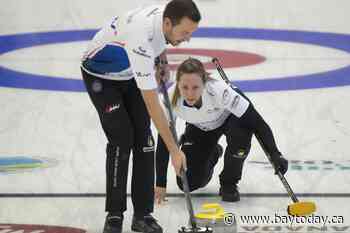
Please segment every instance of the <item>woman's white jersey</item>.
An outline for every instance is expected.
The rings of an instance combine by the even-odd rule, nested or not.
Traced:
[[[200,108],[188,106],[183,97],[180,96],[177,101],[176,105],[173,109],[174,115],[182,119],[188,123],[192,124],[204,131],[208,131],[213,130],[219,127],[223,124],[230,114],[234,114],[238,118],[244,114],[249,105],[249,101],[221,80],[213,80],[213,79],[206,82],[202,95],[202,104]],[[175,87],[171,87],[170,90],[170,99],[172,99],[174,93]]]

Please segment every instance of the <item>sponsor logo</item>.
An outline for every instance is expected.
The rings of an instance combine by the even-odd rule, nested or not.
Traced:
[[[117,175],[119,164],[120,151],[120,147],[118,145],[116,148],[115,156],[114,167],[113,182],[113,187],[117,187],[118,176]]]
[[[55,226],[39,225],[35,225],[15,224],[0,224],[0,232],[3,233],[54,233],[86,233],[86,230],[81,229],[77,228],[68,227],[60,226]]]
[[[148,138],[147,142],[147,146],[143,147],[143,152],[151,152],[155,150],[154,143],[155,145],[152,135],[149,135]]]
[[[157,8],[153,9],[149,14],[148,12],[147,17],[150,17],[152,15],[156,15],[157,14],[159,9]]]
[[[150,146],[146,147],[143,147],[143,152],[150,152],[154,151],[154,146]]]
[[[246,157],[246,155],[247,155],[245,150],[243,149],[239,149],[236,154],[233,154],[233,157],[242,159]]]
[[[225,89],[222,96],[223,105],[227,105],[229,102],[230,97],[229,92],[229,90],[227,89]]]
[[[134,74],[129,68],[128,70],[119,72],[106,72],[105,75],[106,75],[117,78],[125,78],[130,77],[131,79],[134,75]]]
[[[230,108],[233,109],[237,107],[239,103],[240,99],[241,98],[237,95],[236,95],[231,103]]]
[[[146,73],[136,72],[136,76],[141,78],[146,77],[150,77],[151,75],[151,73]]]
[[[210,85],[207,85],[207,89],[206,87],[207,93],[211,96],[215,96],[215,93]]]
[[[139,55],[149,58],[151,58],[151,56],[147,54],[147,50],[143,49],[140,45],[137,50],[135,49],[132,50],[133,52]]]
[[[194,144],[191,142],[185,142],[184,141],[183,146],[190,146]]]
[[[106,108],[106,113],[110,113],[120,108],[120,104],[115,104],[113,105],[108,105]]]
[[[140,52],[144,53],[148,52],[140,46],[139,45],[138,49]]]
[[[289,170],[302,171],[335,171],[333,170],[342,171],[350,171],[350,160],[340,161],[318,160],[289,160]],[[272,169],[272,168],[271,164],[267,161],[248,161],[248,163],[259,166],[263,167],[265,169]]]
[[[215,107],[214,109],[210,109],[206,112],[209,114],[214,113],[221,110],[220,109],[220,108]]]
[[[10,156],[8,157],[1,157],[0,160],[0,173],[10,173],[27,172],[48,168],[57,165],[58,161],[51,158],[22,156]]]
[[[92,90],[96,93],[101,92],[102,90],[102,86],[103,88],[101,81],[97,80],[95,80],[92,84]]]
[[[129,16],[127,18],[127,24],[131,23],[133,19],[134,16],[139,13],[144,9],[142,8],[136,8],[135,10],[131,12]]]
[[[152,136],[149,136],[148,141],[148,145],[151,147],[155,146],[154,145],[154,141]]]
[[[117,29],[117,28],[116,24],[117,26],[118,17],[115,17],[111,23],[111,25],[110,25],[114,32],[115,37],[118,33],[116,29]]]

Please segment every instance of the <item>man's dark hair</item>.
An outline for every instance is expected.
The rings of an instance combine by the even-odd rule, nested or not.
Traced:
[[[191,0],[172,0],[167,4],[163,14],[163,18],[168,17],[173,25],[174,26],[180,23],[181,20],[185,17],[187,17],[194,22],[198,23],[201,19],[201,16],[199,11],[195,3]]]

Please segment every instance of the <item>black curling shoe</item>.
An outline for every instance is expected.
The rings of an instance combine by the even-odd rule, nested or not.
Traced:
[[[149,233],[163,233],[163,231],[162,227],[158,224],[156,219],[152,216],[151,215],[147,215],[143,217],[136,217],[134,214],[132,221],[131,229],[134,231],[138,232]]]

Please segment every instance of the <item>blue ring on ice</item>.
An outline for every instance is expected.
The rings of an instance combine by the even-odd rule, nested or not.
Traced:
[[[208,27],[204,28],[199,28],[193,35],[193,37],[202,38],[220,38],[243,39],[267,40],[300,43],[316,45],[341,50],[350,53],[350,35],[334,33],[287,30],[254,29],[240,28],[225,28]],[[257,92],[322,88],[342,86],[350,85],[350,65],[345,67],[329,71],[305,75],[279,77],[269,78],[269,79],[234,81],[234,84],[244,91],[249,92]],[[7,87],[42,90],[84,92],[85,90],[82,80],[62,77],[55,77],[29,73],[13,70],[0,65],[0,86]],[[0,55],[4,53],[31,47],[59,43],[73,42],[90,40],[97,31],[92,29],[90,30],[80,30],[58,31],[4,35],[0,36]]]

